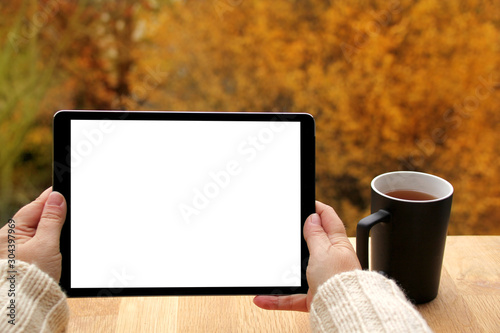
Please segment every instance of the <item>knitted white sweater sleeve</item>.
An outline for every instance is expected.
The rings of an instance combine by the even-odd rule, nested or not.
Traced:
[[[409,332],[432,332],[426,322],[412,304],[408,301],[403,293],[393,280],[388,279],[380,274],[375,272],[357,270],[339,274],[332,277],[319,288],[313,300],[310,311],[310,321],[313,332]]]
[[[54,279],[34,265],[17,260],[16,259],[14,272],[9,268],[7,260],[0,260],[0,306],[2,310],[2,315],[0,321],[0,332],[41,332],[45,333],[54,332],[63,332],[66,328],[69,318],[69,308],[66,301],[66,297],[59,286]]]

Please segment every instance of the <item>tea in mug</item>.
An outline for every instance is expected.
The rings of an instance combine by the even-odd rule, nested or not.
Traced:
[[[406,200],[422,201],[438,199],[434,196],[427,193],[418,191],[410,190],[395,190],[397,191],[393,191],[385,193],[387,195],[396,198]]]

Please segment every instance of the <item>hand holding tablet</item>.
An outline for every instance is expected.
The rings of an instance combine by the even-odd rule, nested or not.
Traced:
[[[317,201],[316,204],[316,214],[313,214],[307,218],[304,228],[304,236],[310,251],[310,258],[308,263],[307,274],[309,289],[307,294],[299,294],[283,296],[275,296],[269,295],[254,297],[254,303],[261,308],[269,310],[286,310],[308,312],[310,308],[313,298],[320,286],[333,276],[337,274],[362,268],[357,258],[355,250],[347,237],[344,225],[335,211],[329,206]]]
[[[408,302],[394,282],[377,273],[361,271],[355,252],[347,237],[342,223],[332,208],[317,202],[314,215],[314,186],[314,173],[302,172],[314,170],[314,150],[306,138],[315,131],[311,117],[300,119],[280,117],[280,121],[292,122],[292,126],[280,127],[260,115],[250,115],[251,127],[239,127],[214,113],[201,120],[199,114],[165,113],[84,112],[59,112],[54,119],[54,187],[67,198],[67,206],[61,194],[44,192],[39,199],[20,210],[1,231],[5,233],[16,225],[34,226],[20,235],[19,259],[34,263],[57,280],[61,269],[58,241],[67,207],[67,220],[61,235],[63,262],[61,285],[70,296],[187,295],[261,294],[253,302],[263,309],[311,311],[311,326],[346,327],[365,327],[384,324],[377,316],[380,310],[401,312],[396,319],[388,322],[387,327],[411,325],[429,331],[427,324],[411,306],[393,306]],[[42,306],[35,300],[30,310],[39,317],[59,318],[59,327],[66,325],[68,314],[64,295],[51,277],[37,273],[44,283],[26,278],[22,279],[26,297],[36,299],[47,291],[45,282],[51,285],[51,292],[58,296]],[[176,150],[180,143],[191,142],[183,133],[194,133],[197,124],[187,120],[215,121],[197,129],[211,144]],[[186,157],[186,152],[213,157],[196,161],[204,172],[184,173],[182,168],[174,168]],[[229,136],[238,138],[236,152],[224,145],[220,133],[228,134],[228,124],[238,128],[239,132]],[[283,161],[292,166],[284,172],[267,177]],[[365,304],[373,305],[352,321],[352,314]],[[188,193],[188,199],[179,194],[176,201],[165,200],[171,192]],[[164,123],[157,127],[150,121],[173,121],[183,132]],[[191,182],[188,189],[169,175],[175,171],[178,178]],[[20,254],[32,245],[41,248],[25,257]],[[23,269],[40,273],[36,266],[23,263]],[[191,214],[183,215],[183,208],[192,205]],[[45,260],[48,252],[56,255],[56,260]],[[246,208],[235,198],[245,197]],[[310,260],[302,235],[311,251]],[[300,168],[293,168],[298,159]],[[187,163],[184,168],[195,170]],[[274,134],[272,127],[281,129]],[[58,306],[61,311],[51,311]]]
[[[314,120],[307,114],[244,113],[113,112],[59,111],[54,118],[54,188],[67,198],[68,213],[61,239],[61,251],[64,257],[61,284],[70,296],[246,294],[278,294],[305,293],[307,289],[305,270],[307,266],[308,252],[302,233],[303,222],[314,210]]]

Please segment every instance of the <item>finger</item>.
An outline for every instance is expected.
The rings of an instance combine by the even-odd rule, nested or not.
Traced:
[[[316,201],[316,212],[320,215],[322,226],[327,234],[328,239],[332,245],[337,247],[340,246],[348,249],[354,251],[354,249],[352,245],[347,237],[345,228],[341,220],[333,208],[318,201]]]
[[[328,235],[330,240],[334,237],[347,237],[346,234],[345,228],[341,220],[333,208],[318,201],[316,201],[316,212],[320,215],[322,226]]]
[[[59,244],[61,230],[66,216],[66,203],[64,197],[58,192],[52,192],[47,199],[36,231],[35,238],[44,240],[46,242],[52,242],[46,245]]]
[[[297,311],[308,312],[306,299],[307,299],[306,294],[295,294],[297,295],[283,296],[256,296],[253,300],[254,304],[259,307],[263,309],[270,310],[280,310]]]
[[[321,253],[325,252],[327,247],[331,245],[330,241],[327,234],[323,228],[321,219],[319,215],[315,213],[310,215],[307,219],[304,225],[304,237],[306,241],[309,251],[311,255],[315,255],[317,253]]]
[[[49,187],[36,199],[23,207],[15,214],[13,218],[16,222],[16,227],[25,229],[36,228],[40,219],[45,203],[47,199],[52,191],[52,187]]]

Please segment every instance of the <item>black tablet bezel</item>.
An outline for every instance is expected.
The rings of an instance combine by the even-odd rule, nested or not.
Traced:
[[[69,297],[136,296],[191,295],[245,295],[268,294],[280,295],[306,293],[308,289],[306,271],[309,255],[308,249],[301,230],[301,257],[302,261],[301,274],[301,286],[255,287],[190,287],[140,288],[71,288],[71,281],[71,194],[70,174],[71,170],[70,141],[70,120],[144,120],[173,121],[177,120],[200,121],[275,121],[300,122],[301,190],[301,214],[302,226],[308,216],[315,212],[315,124],[314,119],[311,115],[304,113],[292,113],[242,112],[238,113],[224,112],[182,112],[160,111],[101,111],[61,110],[54,115],[53,126],[53,189],[63,194],[67,200],[68,210],[66,221],[61,232],[61,251],[63,258],[62,272],[60,284]]]

